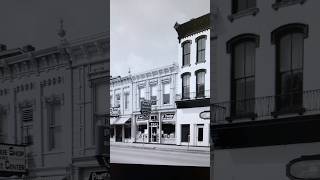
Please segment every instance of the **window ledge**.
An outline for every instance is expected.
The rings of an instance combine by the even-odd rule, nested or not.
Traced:
[[[231,117],[226,117],[226,120],[231,123],[233,120],[240,119],[249,118],[253,120],[256,118],[257,118],[257,114],[253,112],[249,112],[247,113],[243,113],[235,115],[229,116]]]
[[[207,61],[197,61],[195,64],[197,65],[198,64],[203,64]]]
[[[184,68],[189,67],[192,65],[190,64],[186,64],[188,65],[184,65],[180,68]]]
[[[259,8],[254,7],[256,8],[251,8],[244,10],[238,12],[230,15],[229,14],[228,19],[232,22],[234,21],[232,20],[238,19],[242,17],[251,15],[254,16],[259,12]]]
[[[271,115],[276,118],[280,115],[296,114],[302,115],[306,110],[304,109],[306,108],[301,107],[292,107],[288,108],[282,109],[272,112]]]
[[[297,4],[301,4],[301,5],[305,3],[307,1],[305,0],[290,0],[292,1],[281,2],[277,2],[273,4],[272,3],[272,7],[274,10],[278,10],[280,8],[289,6]]]

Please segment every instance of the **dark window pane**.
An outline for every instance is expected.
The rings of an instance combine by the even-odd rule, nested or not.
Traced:
[[[198,129],[198,141],[201,142],[203,141],[203,129],[204,128],[200,127]]]
[[[181,142],[189,142],[190,129],[190,125],[188,124],[182,124],[181,127]]]
[[[292,36],[292,68],[295,69],[302,68],[303,56],[303,38],[304,38],[302,33],[294,33]]]
[[[280,72],[282,72],[290,70],[291,66],[291,34],[283,36],[280,40],[280,53],[279,51],[280,59]]]
[[[163,104],[169,104],[170,102],[170,94],[163,94]]]
[[[254,75],[255,67],[255,43],[253,42],[246,42],[245,51],[245,74],[246,76],[250,76]]]
[[[234,48],[234,53],[233,55],[235,67],[234,68],[234,73],[235,77],[233,78],[239,78],[244,76],[244,72],[245,54],[244,44],[243,43],[236,45]]]

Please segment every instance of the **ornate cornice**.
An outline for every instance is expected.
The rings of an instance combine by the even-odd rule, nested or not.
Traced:
[[[52,96],[48,96],[44,98],[46,104],[53,105],[63,104],[64,102],[64,96],[63,94],[59,95],[55,94],[50,95]]]

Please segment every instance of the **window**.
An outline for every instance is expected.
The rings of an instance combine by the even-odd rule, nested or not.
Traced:
[[[307,26],[302,24],[293,24],[291,25],[287,25],[279,28],[272,33],[273,41],[276,46],[276,59],[277,63],[276,76],[276,91],[277,95],[276,102],[276,107],[277,111],[289,111],[302,108],[303,75],[304,40],[307,36]]]
[[[232,3],[232,12],[233,14],[238,13],[245,10],[256,7],[256,0],[233,0]]]
[[[127,110],[128,109],[129,101],[129,92],[125,92],[127,93],[124,93],[124,101],[125,109]]]
[[[26,107],[23,107],[21,111],[22,119],[22,140],[23,144],[28,145],[32,145],[33,143],[32,129],[33,113],[33,108],[30,106]]]
[[[276,10],[280,9],[279,8],[288,6],[296,4],[301,4],[301,5],[305,3],[308,0],[275,0],[275,2],[276,3],[272,4],[272,7]]]
[[[182,124],[181,127],[181,142],[189,142],[190,130],[190,125],[188,124]]]
[[[165,83],[164,85],[163,83],[163,104],[169,104],[170,102],[170,84],[169,83]]]
[[[191,73],[185,73],[181,75],[182,79],[182,98],[185,99],[189,99],[190,97],[190,79]]]
[[[206,73],[204,69],[196,71],[196,97],[205,97],[205,73]]]
[[[5,141],[7,137],[6,130],[7,132],[7,123],[6,119],[5,114],[1,112],[1,105],[0,107],[0,143],[5,143]]]
[[[110,95],[110,107],[113,107],[113,97],[114,96]]]
[[[190,49],[191,41],[187,41],[183,43],[182,44],[182,51],[183,57],[182,62],[182,66],[185,66],[190,65]]]
[[[24,124],[23,127],[23,133],[22,131],[23,137],[23,144],[28,145],[33,145],[32,125],[28,124]]]
[[[155,85],[151,86],[150,87],[150,98],[152,105],[156,105],[157,103],[157,86]]]
[[[146,99],[145,88],[146,87],[140,87],[139,90],[139,94],[138,107],[140,107],[141,101],[145,100]]]
[[[236,37],[228,41],[228,51],[231,52],[232,65],[231,80],[231,95],[232,107],[231,112],[233,116],[238,116],[250,114],[254,113],[254,109],[255,101],[254,103],[255,91],[255,51],[258,44],[258,36],[251,34],[245,34]]]
[[[205,62],[205,57],[206,41],[206,36],[200,36],[197,40],[197,63]]]
[[[30,108],[23,108],[22,111],[22,120],[25,121],[32,121],[33,119],[33,111],[32,107],[28,107]]]
[[[58,104],[51,104],[49,105],[48,114],[49,133],[49,137],[48,141],[49,145],[49,150],[58,149],[59,149],[63,146],[62,145],[61,143],[63,138],[62,136],[61,113],[61,106]]]
[[[115,95],[115,105],[116,107],[120,107],[121,98],[120,93],[119,93]]]

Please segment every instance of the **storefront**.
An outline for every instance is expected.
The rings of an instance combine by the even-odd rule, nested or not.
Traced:
[[[136,137],[135,142],[151,143],[168,144],[175,144],[175,127],[176,129],[175,122],[176,122],[175,117],[175,112],[160,112],[156,113],[152,113],[151,112],[150,117],[147,121],[142,115],[136,115],[135,117],[135,121]]]
[[[131,142],[131,122],[132,118],[127,116],[125,117],[120,117],[114,118],[116,117],[110,118],[110,141],[113,142]]]

